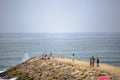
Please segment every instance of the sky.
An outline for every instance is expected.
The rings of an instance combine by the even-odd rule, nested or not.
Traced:
[[[62,33],[73,32],[71,33],[78,32],[120,32],[120,0],[0,0],[0,32],[14,33],[18,32],[18,33],[26,32],[41,33],[39,32],[48,33]]]

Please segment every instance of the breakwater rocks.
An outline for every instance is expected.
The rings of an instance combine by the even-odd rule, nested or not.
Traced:
[[[6,71],[2,73],[0,73],[0,77],[8,79],[11,78],[17,77],[17,80],[95,80],[97,79],[99,75],[103,75],[108,77],[109,78],[111,79],[109,80],[120,80],[120,76],[115,75],[105,71],[101,70],[97,68],[91,68],[81,67],[80,65],[74,64],[73,63],[75,62],[69,62],[57,60],[57,58],[50,60],[42,60],[41,57],[35,57],[33,58],[32,58],[28,60],[27,61],[10,68]],[[60,57],[63,59],[64,59],[64,57]]]

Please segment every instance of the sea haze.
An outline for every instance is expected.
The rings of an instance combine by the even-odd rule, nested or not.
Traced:
[[[41,55],[42,53],[46,53],[48,56],[50,52],[52,52],[54,56],[64,56],[69,57],[73,54],[71,53],[75,53],[76,58],[82,60],[89,61],[89,57],[91,56],[98,57],[100,58],[100,62],[109,64],[117,66],[120,66],[120,34],[118,33],[115,34],[111,33],[110,34],[106,33],[102,34],[104,33],[55,33],[57,34],[51,33],[0,33],[0,70],[3,70],[9,67],[17,64],[23,61],[24,56],[27,52],[27,58],[29,55],[29,58],[32,57]]]

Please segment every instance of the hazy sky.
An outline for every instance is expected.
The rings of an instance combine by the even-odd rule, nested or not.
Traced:
[[[120,0],[0,0],[0,32],[120,32]]]

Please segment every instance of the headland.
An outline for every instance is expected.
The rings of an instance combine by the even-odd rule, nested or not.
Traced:
[[[54,57],[54,58],[50,60],[51,59],[45,60],[40,57],[42,56],[39,56],[31,58],[30,59],[24,62],[10,68],[5,71],[6,72],[0,73],[0,77],[7,79],[12,78],[16,78],[17,76],[17,80],[97,80],[100,75],[108,77],[111,80],[120,80],[120,67],[118,67],[106,64],[100,64],[100,66],[98,67],[94,66],[96,67],[91,67],[89,66],[89,62],[79,60],[75,60],[74,63],[70,58],[62,57]]]

